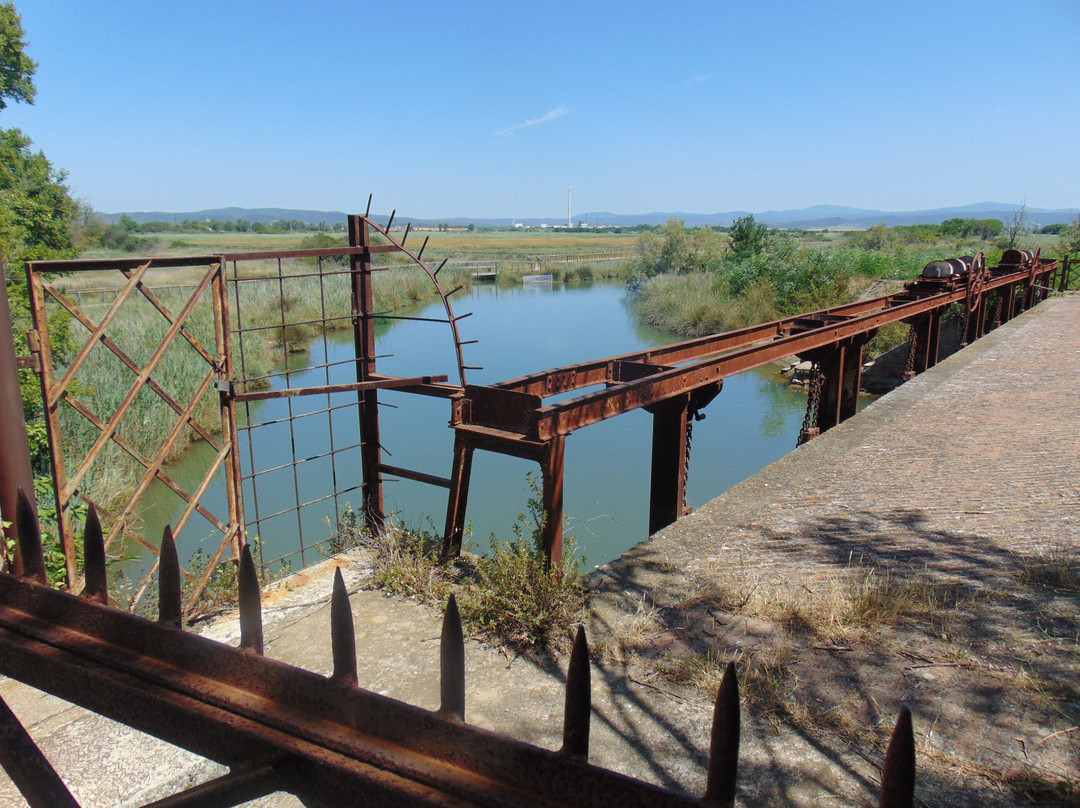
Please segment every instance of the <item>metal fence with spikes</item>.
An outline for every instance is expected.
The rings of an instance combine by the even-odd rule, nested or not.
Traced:
[[[706,790],[701,798],[678,793],[588,763],[591,698],[589,652],[583,628],[579,628],[567,671],[562,748],[553,752],[466,724],[465,652],[461,620],[452,594],[445,610],[440,645],[441,707],[430,711],[359,688],[352,612],[340,569],[335,574],[331,602],[332,673],[326,677],[264,657],[259,582],[249,545],[242,549],[238,579],[241,637],[238,649],[181,630],[180,572],[171,535],[162,537],[157,622],[107,606],[104,544],[97,516],[89,518],[84,539],[87,584],[80,598],[46,586],[39,533],[30,503],[23,493],[18,507],[23,575],[0,574],[0,673],[228,766],[229,773],[155,802],[146,808],[235,805],[283,790],[310,806],[670,806],[732,806],[737,794],[740,709],[735,664],[729,663],[719,688],[714,711]],[[73,796],[7,705],[0,701],[0,762],[33,808],[78,806]],[[902,710],[885,757],[880,806],[899,808],[913,805],[915,754],[910,712]]]

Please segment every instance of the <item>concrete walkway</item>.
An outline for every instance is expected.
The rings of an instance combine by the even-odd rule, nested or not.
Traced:
[[[1058,556],[1076,562],[1080,542],[1080,297],[1048,300],[652,538],[597,573],[588,633],[599,658],[594,667],[593,762],[644,779],[702,794],[711,710],[710,696],[656,675],[670,660],[739,658],[748,663],[767,650],[787,649],[787,687],[805,702],[851,713],[868,731],[853,744],[851,733],[745,714],[740,805],[875,805],[880,752],[870,741],[877,725],[890,725],[901,702],[913,706],[919,738],[919,798],[929,805],[1022,804],[1025,800],[987,775],[1014,770],[1029,778],[1020,784],[1042,796],[1079,770],[1080,595],[1017,577],[1034,560]],[[367,572],[360,554],[309,569],[278,586],[266,598],[267,655],[322,673],[330,672],[328,601],[333,564],[342,564],[353,599],[363,687],[430,708],[438,706],[438,611],[361,589]],[[0,681],[0,694],[17,713],[84,806],[139,805],[221,772],[193,756],[10,681]],[[847,637],[843,645],[713,597],[731,586],[775,604],[796,590],[818,593],[867,569],[886,570],[899,581],[949,585],[957,600],[924,625],[916,618]],[[538,664],[471,641],[467,645],[467,720],[547,748],[560,745],[564,660]],[[210,636],[235,644],[238,624],[225,618],[209,629]],[[25,804],[0,773],[0,808]],[[296,805],[291,798],[272,796],[259,805]]]

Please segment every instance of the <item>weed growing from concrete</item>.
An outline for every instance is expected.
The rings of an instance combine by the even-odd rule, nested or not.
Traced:
[[[649,603],[646,595],[642,593],[634,612],[622,615],[619,620],[611,625],[609,633],[603,636],[593,644],[593,653],[597,657],[621,664],[629,664],[638,652],[649,647],[663,632],[657,621],[659,610]]]
[[[507,542],[492,538],[490,555],[478,556],[467,554],[461,559],[443,559],[441,542],[425,531],[410,531],[391,523],[381,535],[372,535],[359,525],[355,513],[348,508],[329,544],[330,548],[365,545],[373,552],[373,586],[388,592],[439,606],[454,592],[467,629],[485,638],[521,650],[560,651],[572,640],[572,629],[583,618],[585,593],[582,577],[583,559],[576,554],[572,537],[565,539],[562,570],[549,569],[540,538],[544,522],[535,479],[529,479],[535,495],[529,501],[529,516],[520,514],[513,541]]]

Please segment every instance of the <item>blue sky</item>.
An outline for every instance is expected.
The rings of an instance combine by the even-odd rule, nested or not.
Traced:
[[[565,217],[567,188],[573,185],[574,211],[765,211],[828,203],[900,211],[993,201],[1049,208],[1080,208],[1080,80],[1080,4],[1077,0],[1006,2],[724,2],[671,4],[588,0],[572,3],[308,2],[15,0],[37,69],[37,105],[11,105],[0,114],[0,126],[22,128],[68,176],[72,192],[101,211],[192,210],[230,205],[362,211],[371,192],[377,213],[393,208],[415,217]]]

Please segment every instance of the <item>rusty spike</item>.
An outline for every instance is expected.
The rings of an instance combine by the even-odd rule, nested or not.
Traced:
[[[417,255],[417,261],[421,261],[424,251],[426,248],[430,237],[425,237],[425,238]]]
[[[911,711],[903,706],[891,737],[886,753],[882,777],[882,791],[878,808],[911,808],[914,802],[915,764],[915,749]]]
[[[182,628],[182,591],[179,561],[171,526],[166,525],[164,529],[159,554],[158,586],[159,594],[158,623],[177,629]]]
[[[47,579],[41,542],[40,531],[34,508],[29,497],[23,489],[19,487],[17,493],[16,517],[24,577],[32,578],[43,584],[47,583]]]
[[[389,235],[395,215],[396,215],[396,208],[391,213],[388,220],[385,230],[386,234]]]
[[[88,512],[84,535],[84,561],[85,581],[83,596],[108,606],[108,588],[104,539],[101,524],[95,507],[91,505]]]
[[[331,634],[334,669],[331,679],[356,686],[358,681],[354,625],[350,602],[340,568],[335,571],[331,602]]]
[[[446,608],[442,629],[440,651],[441,675],[441,701],[440,712],[444,715],[464,722],[465,708],[465,669],[463,632],[458,608],[455,596],[451,593]]]
[[[259,655],[263,655],[263,630],[261,610],[261,602],[258,577],[249,545],[245,544],[241,553],[238,581],[238,593],[241,635],[240,647],[250,650]]]
[[[437,268],[433,271],[433,277],[437,277],[447,263],[448,259],[444,259]]]
[[[587,760],[588,754],[591,708],[591,674],[589,662],[589,651],[584,627],[579,625],[571,655],[567,675],[562,753]]]
[[[738,753],[740,729],[740,717],[738,683],[734,662],[729,662],[720,683],[714,710],[714,718],[711,737],[709,767],[705,798],[706,803],[717,806],[730,806],[734,805],[738,765]]]
[[[369,197],[368,199],[367,206],[364,218],[370,218],[370,213],[373,196],[373,194],[369,193]]]
[[[410,221],[407,225],[401,241],[401,245],[404,246],[407,239],[411,231],[412,225]]]

